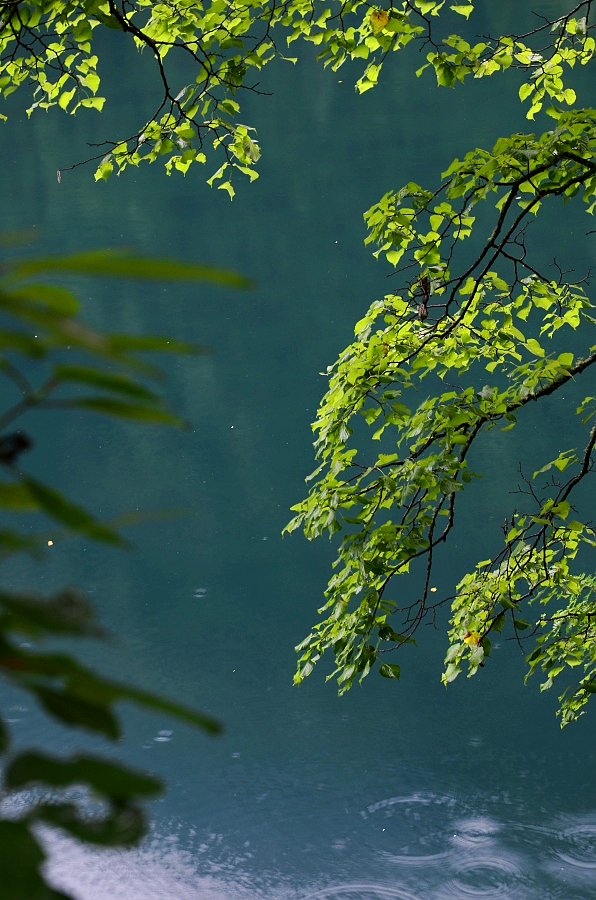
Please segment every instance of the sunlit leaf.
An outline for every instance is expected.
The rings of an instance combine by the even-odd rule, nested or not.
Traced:
[[[373,34],[377,34],[383,30],[389,19],[389,14],[387,10],[374,9],[371,13],[370,18],[370,23]]]

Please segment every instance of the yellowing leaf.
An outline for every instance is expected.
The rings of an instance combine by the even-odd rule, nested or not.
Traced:
[[[478,645],[480,640],[480,634],[476,632],[467,632],[463,639],[465,643],[469,645],[469,646]]]
[[[383,30],[389,19],[389,13],[385,10],[373,10],[370,17],[370,23],[373,34],[377,34]]]

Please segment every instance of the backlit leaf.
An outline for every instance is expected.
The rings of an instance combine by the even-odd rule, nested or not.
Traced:
[[[370,23],[373,34],[377,34],[382,31],[387,24],[389,17],[388,11],[383,9],[374,9],[370,16]]]

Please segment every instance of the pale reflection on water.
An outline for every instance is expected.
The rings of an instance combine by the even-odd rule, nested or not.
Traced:
[[[164,825],[158,835],[156,829],[140,849],[131,851],[91,850],[46,830],[41,834],[51,858],[47,870],[56,887],[71,891],[78,900],[270,900],[488,900],[583,900],[593,896],[596,872],[596,815],[562,816],[550,823],[528,824],[472,814],[453,798],[424,793],[376,801],[360,813],[362,817],[381,816],[390,834],[391,848],[379,851],[347,842],[341,865],[299,884],[299,876],[273,871],[255,873],[249,840],[240,850],[227,844],[223,834],[200,835],[181,822]],[[362,878],[354,877],[354,871],[362,871]]]

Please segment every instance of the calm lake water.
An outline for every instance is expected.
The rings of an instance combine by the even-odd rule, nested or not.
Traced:
[[[475,82],[453,91],[438,91],[431,76],[415,79],[416,52],[388,61],[380,87],[359,98],[352,89],[357,70],[323,71],[308,51],[299,65],[274,64],[261,83],[271,97],[247,97],[242,120],[256,126],[264,154],[257,183],[239,186],[235,201],[205,186],[201,169],[170,179],[156,166],[96,185],[87,167],[66,174],[58,185],[55,171],[86,156],[86,145],[128,131],[146,105],[152,66],[124,49],[117,36],[104,47],[113,99],[101,116],[35,115],[29,123],[13,97],[1,149],[5,227],[36,226],[41,239],[26,252],[71,252],[99,246],[134,246],[144,253],[173,256],[236,268],[257,280],[257,289],[244,293],[200,287],[77,282],[89,322],[115,330],[168,333],[212,346],[212,355],[168,362],[166,388],[174,408],[193,423],[188,433],[138,428],[73,414],[38,413],[22,423],[36,437],[37,449],[27,457],[27,467],[106,519],[127,510],[184,509],[183,515],[128,530],[138,549],[126,555],[79,541],[56,545],[44,566],[21,560],[4,569],[4,583],[48,592],[67,582],[86,587],[116,639],[105,647],[85,646],[85,659],[101,669],[208,711],[226,723],[225,735],[212,740],[171,720],[125,708],[126,738],[110,753],[163,775],[170,789],[151,809],[152,832],[140,849],[125,853],[92,852],[47,834],[54,882],[82,900],[286,900],[583,900],[593,896],[596,879],[596,802],[594,778],[596,711],[561,733],[555,718],[556,697],[538,694],[538,682],[523,687],[524,658],[505,640],[480,677],[445,688],[440,684],[445,632],[428,629],[404,660],[401,684],[373,676],[341,700],[320,672],[293,689],[294,646],[309,632],[328,577],[334,547],[279,535],[313,465],[310,427],[325,380],[319,375],[351,338],[354,323],[387,288],[387,268],[364,247],[362,213],[387,190],[413,180],[428,185],[469,147],[490,146],[500,133],[531,129],[518,106],[516,79]],[[509,434],[492,434],[475,461],[486,477],[465,502],[450,551],[441,557],[435,583],[444,594],[499,536],[518,460],[543,462],[582,439],[565,421],[575,395],[570,389]],[[580,271],[594,259],[590,220],[574,220],[559,209],[546,213],[534,235],[543,262],[570,256]],[[65,752],[101,744],[51,725],[20,695],[7,698],[19,742]],[[478,31],[505,29],[518,3],[486,4]],[[577,83],[589,105],[588,74],[584,71]]]

